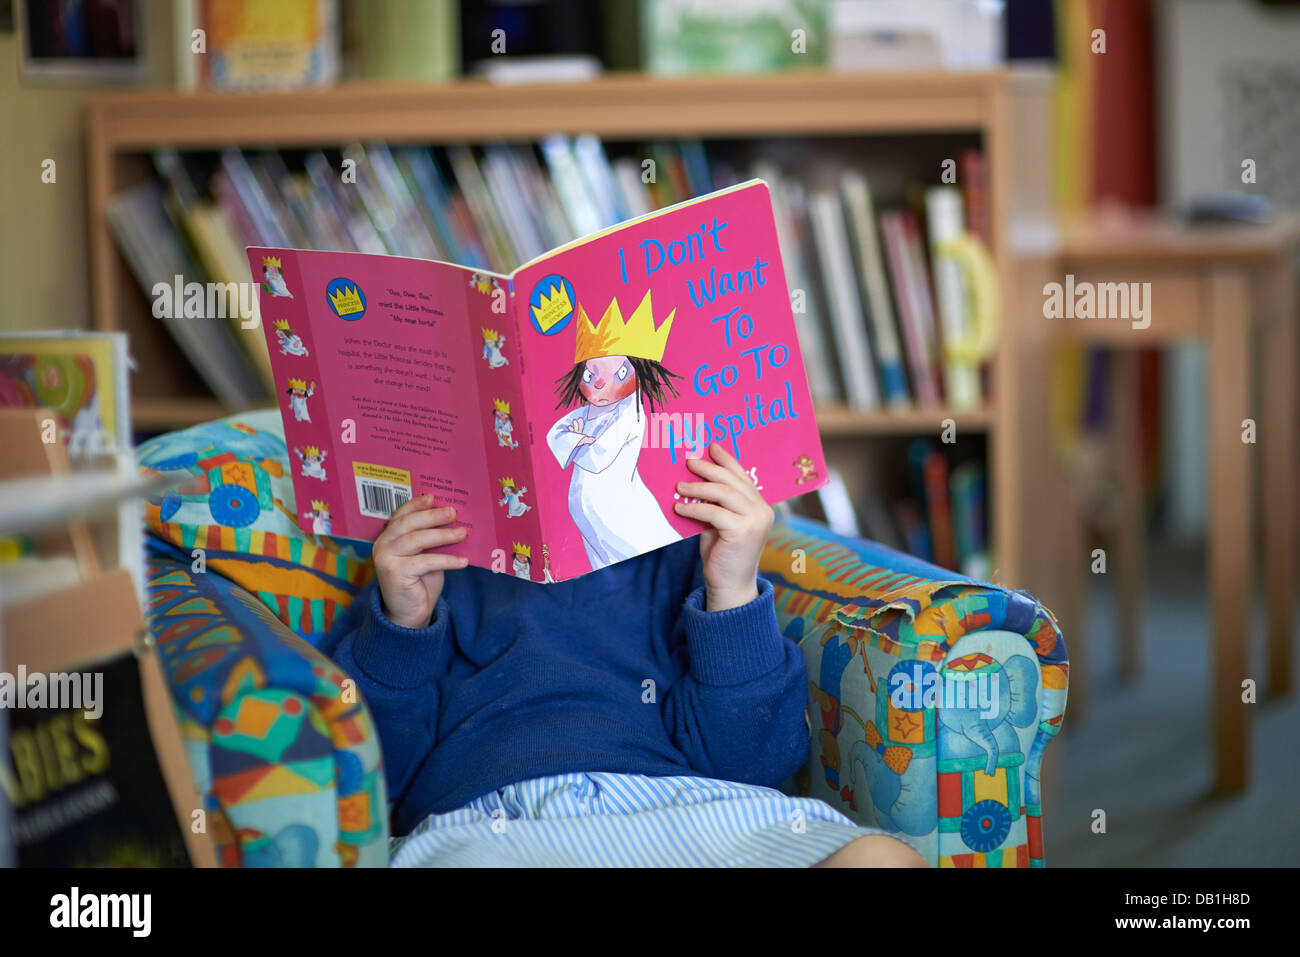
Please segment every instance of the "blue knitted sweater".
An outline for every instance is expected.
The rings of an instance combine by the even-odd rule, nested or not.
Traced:
[[[377,585],[368,585],[326,636],[321,648],[354,678],[375,719],[382,748],[396,835],[406,834],[429,813],[451,811],[490,791],[530,778],[575,771],[600,771],[662,775],[694,774],[775,788],[789,778],[807,757],[808,735],[804,717],[806,671],[801,652],[777,628],[771,584],[759,577],[756,600],[725,612],[706,612],[698,538],[691,538],[564,583],[543,585],[473,567],[449,572],[429,626],[415,630],[396,626],[385,617]]]

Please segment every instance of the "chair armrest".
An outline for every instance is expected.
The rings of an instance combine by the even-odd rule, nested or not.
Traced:
[[[255,596],[217,573],[192,563],[187,553],[157,539],[148,538],[148,622],[157,642],[193,774],[206,803],[207,817],[223,866],[385,866],[388,859],[387,799],[378,739],[371,716],[354,683],[335,665],[282,624]]]
[[[1069,680],[1065,643],[1051,614],[1029,595],[965,578],[874,543],[838,536],[814,521],[792,518],[773,529],[760,568],[773,584],[779,620],[785,634],[800,644],[809,670],[810,761],[799,781],[801,791],[821,798],[861,823],[902,833],[937,866],[1043,866],[1040,774],[1044,750],[1061,726]]]

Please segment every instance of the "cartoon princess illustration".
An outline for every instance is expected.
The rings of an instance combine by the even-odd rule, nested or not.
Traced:
[[[303,378],[289,378],[288,383],[289,388],[285,391],[290,395],[291,408],[296,421],[311,422],[307,405],[307,399],[314,395],[315,383],[313,379],[309,385]]]
[[[517,488],[514,479],[510,477],[499,479],[501,487],[502,497],[497,504],[505,506],[507,510],[507,517],[520,517],[533,507],[524,503],[522,497],[529,490],[525,487]]]
[[[498,285],[496,279],[489,274],[474,272],[471,277],[469,285],[480,293],[486,295],[492,292]]]
[[[301,337],[291,329],[288,320],[280,319],[273,323],[276,337],[279,343],[281,354],[302,357],[308,356],[309,353]]]
[[[263,261],[264,265],[263,269],[264,279],[263,287],[271,296],[293,298],[292,294],[288,289],[287,284],[281,272],[281,260],[277,257],[265,257]]]
[[[666,369],[661,362],[676,309],[655,329],[649,291],[625,323],[615,298],[598,323],[592,323],[581,304],[577,306],[575,365],[556,382],[557,408],[565,409],[582,400],[584,404],[560,418],[548,431],[547,442],[562,470],[573,466],[568,499],[570,514],[582,536],[584,547],[593,570],[679,540],[682,536],[671,526],[636,469],[645,431],[642,412],[643,396],[651,412],[677,391],[671,380],[682,377]]]
[[[517,448],[518,444],[513,438],[513,426],[510,411],[510,403],[496,398],[493,402],[494,412],[494,430],[500,447]]]
[[[547,543],[542,543],[543,563],[543,581],[546,583],[555,583],[556,579],[553,576],[550,563],[549,548]]]
[[[311,511],[303,513],[303,517],[312,519],[312,532],[316,534],[331,535],[331,516],[329,506],[322,500],[311,500]]]
[[[502,350],[505,342],[505,336],[494,330],[485,327],[482,331],[484,347],[481,355],[487,360],[489,368],[499,368],[509,363]]]
[[[301,463],[301,475],[305,477],[312,477],[323,481],[327,480],[326,474],[323,463],[327,453],[315,446],[309,445],[301,449],[293,448]]]
[[[519,578],[531,581],[531,550],[530,546],[515,542],[512,547],[513,556],[512,569],[514,575]]]

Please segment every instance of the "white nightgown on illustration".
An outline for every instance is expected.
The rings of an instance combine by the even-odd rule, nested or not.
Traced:
[[[639,395],[635,393],[615,404],[604,408],[585,405],[559,419],[548,432],[548,445],[562,468],[573,467],[568,499],[570,514],[582,535],[584,546],[593,570],[680,540],[682,536],[669,524],[654,496],[640,478],[637,468],[645,427],[645,413],[638,415]],[[570,422],[585,419],[584,434],[597,436],[595,443],[579,445],[583,435],[569,430]]]

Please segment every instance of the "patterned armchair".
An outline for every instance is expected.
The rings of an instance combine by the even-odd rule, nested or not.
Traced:
[[[154,438],[137,452],[142,470],[190,472],[180,489],[146,503],[150,548],[149,613],[189,756],[223,866],[380,866],[387,863],[387,803],[378,741],[368,711],[345,674],[312,647],[371,575],[366,546],[307,534],[297,529],[289,462],[278,412],[269,409]],[[774,529],[761,565],[775,586],[778,617],[786,635],[800,643],[809,666],[810,761],[793,785],[863,823],[901,832],[939,866],[1043,866],[1039,777],[1043,750],[1061,726],[1068,670],[1063,641],[1050,615],[1028,596],[968,580],[868,542],[840,538],[814,522],[791,518]]]
[[[1023,867],[1044,865],[1040,774],[1044,749],[1061,728],[1069,670],[1064,642],[1050,614],[1027,595],[966,579],[874,543],[837,536],[817,523],[792,517],[775,528],[763,556],[762,571],[773,582],[779,623],[803,650],[809,675],[810,758],[796,782],[800,793],[820,798],[860,823],[905,834],[930,862],[942,867]]]

